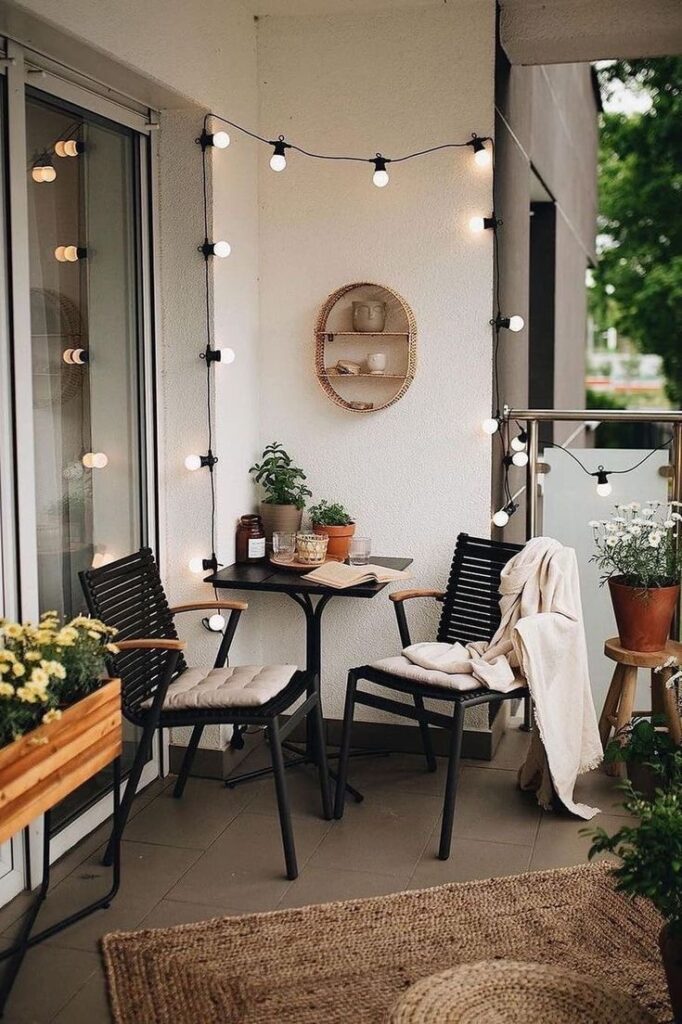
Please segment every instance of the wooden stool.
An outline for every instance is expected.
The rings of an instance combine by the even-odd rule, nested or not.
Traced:
[[[647,653],[630,651],[621,646],[620,641],[618,637],[605,641],[604,652],[607,658],[617,663],[599,721],[599,731],[602,744],[605,749],[613,728],[617,732],[631,721],[633,716],[638,672],[639,668],[651,668],[651,715],[664,717],[669,734],[675,743],[682,744],[682,721],[678,710],[676,690],[665,685],[668,678],[677,670],[673,667],[665,668],[658,672],[653,671],[671,657],[682,663],[682,643],[669,640],[661,651]],[[610,775],[624,774],[624,765],[613,764],[606,767]]]

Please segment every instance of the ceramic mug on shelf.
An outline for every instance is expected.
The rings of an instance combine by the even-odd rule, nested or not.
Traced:
[[[353,330],[364,333],[379,333],[384,330],[386,319],[386,302],[369,300],[353,301],[352,307],[353,313]]]
[[[370,353],[367,357],[367,367],[370,373],[377,375],[380,375],[384,373],[386,368],[387,360],[386,354],[382,352],[378,352],[374,353]]]

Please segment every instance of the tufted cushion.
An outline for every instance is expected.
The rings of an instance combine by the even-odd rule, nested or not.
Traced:
[[[195,708],[202,709],[233,707],[256,707],[264,704],[283,690],[290,681],[297,669],[294,665],[243,665],[216,669],[188,668],[170,685],[163,706],[167,710],[175,710]]]

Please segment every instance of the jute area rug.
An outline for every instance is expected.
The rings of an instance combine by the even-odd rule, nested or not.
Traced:
[[[391,1006],[414,981],[455,965],[499,958],[559,965],[607,983],[634,998],[660,1022],[670,1021],[671,1012],[657,946],[661,919],[645,900],[632,902],[614,890],[605,863],[497,879],[456,884],[374,898],[221,919],[172,928],[107,934],[101,942],[115,1024],[378,1024],[387,1020]]]

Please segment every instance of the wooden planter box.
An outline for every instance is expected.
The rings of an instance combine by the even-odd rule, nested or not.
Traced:
[[[52,807],[121,754],[122,736],[120,679],[114,679],[67,709],[59,720],[39,727],[0,749],[0,843],[5,842],[41,814]]]

